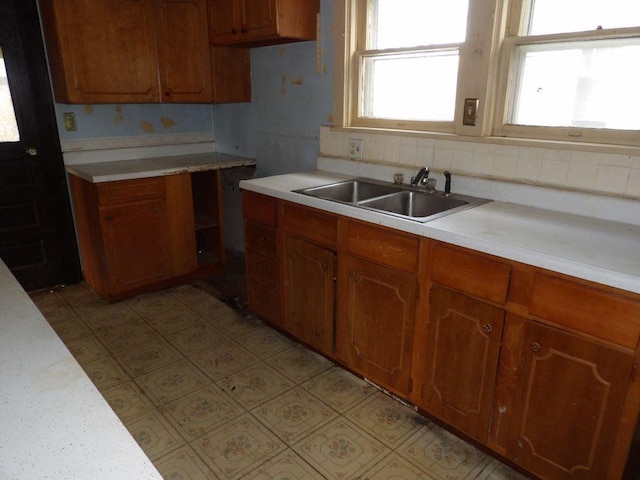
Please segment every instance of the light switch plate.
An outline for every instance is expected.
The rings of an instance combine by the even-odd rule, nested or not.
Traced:
[[[475,98],[466,98],[464,104],[463,121],[463,125],[474,126],[476,125],[477,112],[479,104],[479,100]]]
[[[66,112],[62,115],[64,115],[64,127],[66,131],[77,131],[77,126],[75,116],[76,115],[72,112]]]

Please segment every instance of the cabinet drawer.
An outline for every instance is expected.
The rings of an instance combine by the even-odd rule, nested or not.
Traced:
[[[245,253],[245,257],[248,281],[265,286],[265,287],[274,291],[278,291],[279,276],[278,275],[278,261],[276,257],[262,254],[248,249]]]
[[[251,221],[245,221],[245,242],[248,249],[252,249],[267,253],[276,254],[276,232],[274,228],[267,226],[263,224]]]
[[[404,270],[412,273],[417,272],[419,243],[419,237],[380,227],[375,227],[357,222],[349,221],[347,228],[347,248],[349,252],[385,265]]]
[[[266,289],[262,286],[249,281],[247,287],[247,291],[249,307],[250,309],[261,317],[274,323],[280,323],[280,309],[279,296],[277,292],[273,292]]]
[[[247,191],[243,191],[242,200],[243,198],[243,215],[246,220],[253,220],[271,226],[275,227],[277,223],[277,200],[271,197]]]
[[[640,300],[636,301],[596,287],[575,283],[569,280],[539,273],[535,277],[531,296],[530,313],[535,316],[586,334],[630,348],[635,349],[640,338]]]
[[[98,195],[100,205],[108,205],[141,201],[156,199],[166,197],[165,177],[153,177],[140,179],[100,183],[97,185]]]
[[[496,261],[481,254],[454,247],[450,247],[440,243],[434,242],[430,257],[431,267],[431,281],[498,303],[504,303],[507,296],[511,272],[511,268],[509,264]]]
[[[282,225],[285,230],[322,243],[332,246],[337,245],[337,217],[319,210],[289,203],[284,203],[283,208]]]

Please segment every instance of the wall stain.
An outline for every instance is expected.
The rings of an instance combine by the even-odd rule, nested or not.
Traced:
[[[293,85],[297,85],[300,86],[304,84],[304,83],[303,79],[299,79],[300,78],[296,79],[290,79],[290,83]]]
[[[92,114],[94,110],[92,105],[85,105],[83,109],[84,113],[88,115]]]
[[[329,123],[329,124],[333,124],[333,115],[329,115],[327,119]]]
[[[279,55],[283,56],[286,52],[286,48],[284,47],[280,47],[279,51]]]
[[[117,114],[116,116],[115,114],[114,121],[115,123],[119,123],[123,121],[124,120],[124,116],[121,114]]]
[[[160,119],[160,121],[164,128],[167,129],[174,127],[176,124],[176,122],[172,119],[168,117],[164,116],[163,115]]]
[[[140,121],[140,126],[143,131],[147,133],[151,133],[155,131],[155,129],[151,123],[147,121]]]
[[[282,75],[281,82],[281,93],[282,95],[286,94],[286,82],[287,78],[286,75]]]
[[[115,112],[117,113],[121,113],[123,112],[123,108],[122,105],[116,105],[115,108]]]

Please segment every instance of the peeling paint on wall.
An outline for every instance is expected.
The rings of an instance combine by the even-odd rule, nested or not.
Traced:
[[[84,113],[88,115],[92,114],[94,110],[92,105],[85,105],[83,109]]]
[[[281,93],[282,95],[286,94],[286,83],[287,77],[284,75],[282,75],[281,82]]]
[[[140,121],[140,124],[139,124],[142,130],[147,133],[153,133],[155,130],[154,126],[149,122],[147,121]]]
[[[279,49],[279,53],[281,56],[285,54],[286,52],[286,48],[284,47],[280,47]]]
[[[121,114],[116,114],[114,118],[114,122],[119,123],[123,121],[124,120],[124,116]]]
[[[172,119],[166,116],[161,116],[160,121],[164,128],[167,129],[174,127],[177,123]]]
[[[297,85],[300,86],[304,84],[304,82],[303,80],[299,78],[295,79],[291,78],[293,79],[290,79],[290,83],[293,85]]]
[[[116,105],[115,108],[115,112],[117,113],[121,113],[123,112],[123,108],[122,105]]]

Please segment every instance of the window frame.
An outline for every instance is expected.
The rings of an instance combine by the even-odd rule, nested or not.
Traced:
[[[584,40],[602,40],[635,37],[640,37],[640,27],[616,28],[577,32],[536,35],[526,35],[522,33],[527,25],[528,17],[527,7],[530,0],[509,0],[510,10],[507,20],[505,35],[501,42],[497,84],[494,96],[494,118],[492,136],[515,138],[585,143],[640,146],[640,131],[633,130],[548,126],[531,126],[508,123],[510,111],[514,99],[513,93],[516,86],[517,48],[521,46],[550,44]]]
[[[507,100],[514,81],[512,64],[516,46],[528,43],[540,43],[574,39],[595,39],[640,36],[640,27],[621,28],[564,34],[521,36],[520,30],[526,19],[526,0],[470,0],[466,42],[460,47],[460,63],[454,122],[420,122],[370,119],[366,121],[357,118],[358,106],[358,90],[361,86],[360,71],[357,64],[359,48],[366,40],[366,31],[358,27],[366,24],[366,13],[367,0],[335,0],[336,52],[334,74],[334,108],[333,123],[336,127],[383,133],[408,133],[438,138],[474,137],[503,144],[534,145],[564,148],[579,145],[588,145],[589,150],[637,154],[640,143],[639,131],[566,127],[545,127],[514,125],[506,123],[509,105]],[[462,125],[464,98],[478,98],[479,104],[475,126]]]

